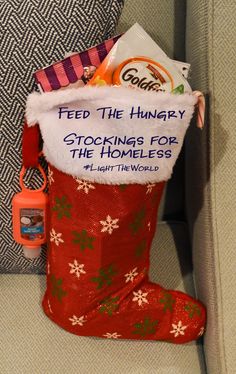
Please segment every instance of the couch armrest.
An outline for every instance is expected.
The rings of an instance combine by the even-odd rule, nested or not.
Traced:
[[[208,373],[213,374],[235,373],[236,363],[236,321],[235,317],[236,303],[235,285],[236,277],[235,267],[236,259],[235,245],[236,241],[236,202],[235,193],[236,175],[235,170],[236,148],[236,120],[233,105],[236,101],[235,47],[236,41],[236,5],[235,1],[189,0],[187,4],[187,36],[186,41],[187,61],[191,63],[192,88],[202,90],[207,96],[208,110],[205,128],[202,132],[192,125],[187,135],[186,144],[186,207],[192,240],[195,280],[198,297],[207,305],[208,313],[208,325],[204,343],[205,353]]]

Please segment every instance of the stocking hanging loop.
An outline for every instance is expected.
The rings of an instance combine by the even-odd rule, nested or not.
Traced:
[[[40,147],[40,132],[39,127],[37,124],[34,126],[28,126],[27,121],[25,120],[22,137],[22,156],[23,164],[26,168],[33,167],[37,167],[38,161],[38,155]]]
[[[38,189],[33,190],[26,188],[23,181],[26,170],[25,166],[22,166],[22,168],[20,172],[20,181],[19,181],[22,191],[35,192],[39,192],[43,191],[46,187],[47,183],[47,178],[45,173],[43,169],[39,163],[37,166],[38,171],[39,170],[43,177],[43,182],[42,186]]]

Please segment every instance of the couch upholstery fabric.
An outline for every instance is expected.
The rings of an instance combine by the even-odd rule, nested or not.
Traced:
[[[13,241],[12,235],[11,212],[11,201],[14,194],[19,191],[19,173],[21,166],[21,140],[26,96],[33,90],[34,85],[33,72],[36,70],[63,58],[65,54],[71,51],[81,51],[93,46],[114,35],[116,25],[122,9],[123,0],[106,0],[101,1],[89,0],[85,2],[74,0],[61,1],[39,0],[2,0],[0,4],[1,30],[1,56],[0,60],[1,72],[1,139],[0,150],[3,163],[1,170],[1,232],[0,255],[0,272],[27,273],[40,273],[45,271],[45,247],[41,256],[32,262],[28,261],[23,255],[21,247]],[[31,180],[31,186],[35,187],[41,184],[40,176],[31,168],[27,180]]]
[[[236,40],[236,1],[209,1],[199,0],[188,2],[187,11],[187,34],[186,43],[187,59],[191,64],[192,71],[191,75],[193,88],[202,90],[207,96],[208,103],[206,124],[205,129],[201,132],[192,126],[186,139],[186,186],[187,196],[186,203],[192,240],[195,281],[199,298],[206,304],[208,312],[208,324],[204,342],[204,348],[208,374],[235,374],[236,360],[236,321],[235,317],[236,303],[236,279],[235,270],[236,256],[235,252],[236,202],[235,194],[236,174],[235,170],[236,148],[236,133],[235,129],[236,117],[234,109],[236,100],[235,48]]]

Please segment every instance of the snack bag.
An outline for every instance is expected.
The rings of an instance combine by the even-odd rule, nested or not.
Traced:
[[[120,85],[132,88],[140,89],[145,91],[182,93],[192,91],[190,86],[177,67],[177,62],[174,63],[142,28],[138,23],[132,27],[119,39],[103,62],[95,73],[89,84],[94,85]]]

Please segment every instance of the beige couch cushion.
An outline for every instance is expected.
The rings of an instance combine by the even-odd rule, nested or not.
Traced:
[[[205,128],[202,132],[192,127],[187,137],[187,150],[186,154],[187,168],[187,206],[192,235],[196,284],[199,297],[206,303],[208,311],[208,327],[204,344],[208,374],[234,374],[236,369],[236,320],[235,316],[236,304],[236,274],[235,270],[236,258],[235,244],[236,240],[236,195],[235,191],[236,179],[236,170],[235,166],[236,154],[236,117],[235,113],[236,91],[235,47],[236,43],[236,1],[190,0],[187,4],[187,57],[192,67],[192,82],[194,88],[202,90],[206,93],[209,102],[208,115]]]

